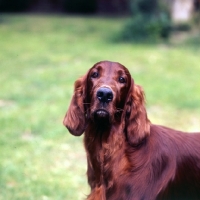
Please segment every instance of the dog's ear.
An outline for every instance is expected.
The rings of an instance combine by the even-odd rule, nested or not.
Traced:
[[[131,145],[136,146],[140,144],[142,142],[144,138],[150,134],[150,121],[148,120],[146,111],[145,106],[145,102],[144,93],[142,87],[133,83],[135,82],[132,79],[132,81],[127,98],[124,111],[125,113],[125,131],[127,139],[127,140]]]
[[[74,92],[70,105],[66,114],[63,121],[63,124],[66,126],[70,133],[76,136],[80,136],[85,130],[86,126],[86,117],[84,105],[85,91],[86,80],[86,76],[84,76],[76,81],[75,84]]]

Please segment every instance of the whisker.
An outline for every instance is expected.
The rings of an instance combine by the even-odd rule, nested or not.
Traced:
[[[120,108],[115,108],[116,112],[123,112],[125,110]]]

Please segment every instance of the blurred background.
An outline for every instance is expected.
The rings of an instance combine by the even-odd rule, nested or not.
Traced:
[[[142,86],[146,94],[146,106],[149,118],[153,123],[160,124],[185,131],[200,131],[200,9],[200,0],[71,0],[0,0],[0,151],[0,200],[23,199],[59,200],[66,199],[75,200],[84,199],[89,192],[86,176],[86,158],[81,137],[73,137],[62,124],[63,119],[73,93],[73,85],[75,80],[86,72],[95,63],[101,60],[117,61],[126,66],[130,71],[136,83]]]

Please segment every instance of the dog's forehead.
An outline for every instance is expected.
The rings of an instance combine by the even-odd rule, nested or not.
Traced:
[[[109,74],[121,71],[122,73],[125,72],[125,73],[128,72],[127,68],[125,67],[121,64],[117,62],[106,61],[102,61],[97,63],[91,68],[99,69],[103,70],[106,74]]]

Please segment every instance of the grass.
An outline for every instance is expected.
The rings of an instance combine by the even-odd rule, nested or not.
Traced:
[[[77,78],[85,73],[96,62],[102,60],[109,60],[118,61],[128,67],[137,84],[142,85],[146,93],[147,109],[152,122],[161,124],[188,131],[195,131],[200,130],[200,81],[199,76],[200,72],[199,61],[200,49],[194,42],[186,45],[159,44],[155,45],[149,45],[121,43],[114,43],[110,39],[116,36],[123,24],[124,19],[116,18],[84,17],[72,16],[0,15],[0,122],[1,131],[0,136],[0,200],[27,199],[57,200],[64,199],[76,200],[85,198],[89,191],[85,174],[86,170],[86,160],[81,138],[71,136],[63,126],[62,121],[66,111],[73,92],[73,83]]]

